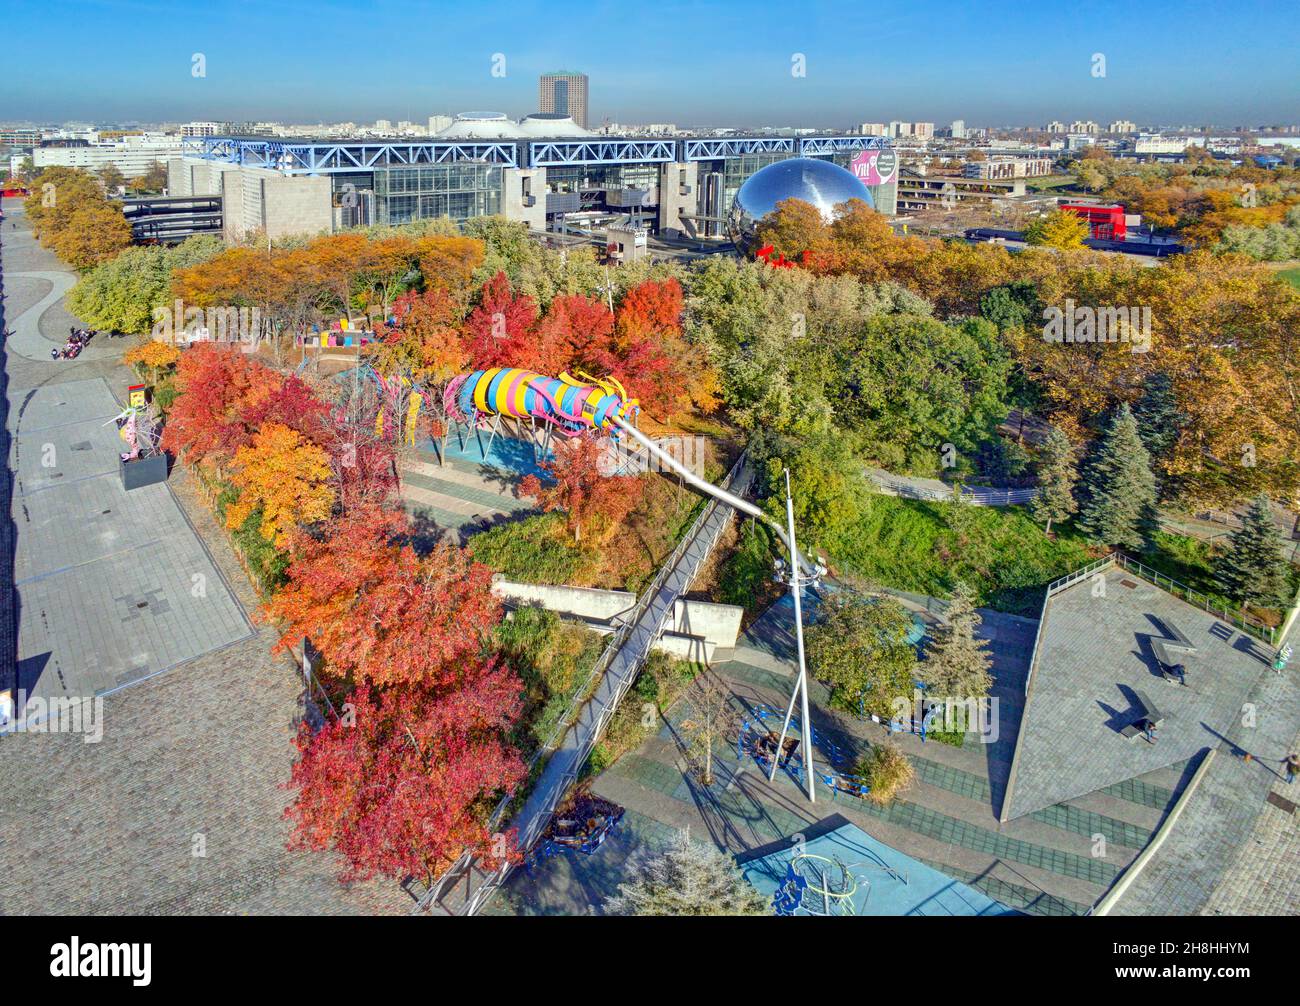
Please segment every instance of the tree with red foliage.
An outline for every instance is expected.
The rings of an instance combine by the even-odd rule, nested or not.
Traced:
[[[341,880],[366,879],[378,874],[400,880],[413,875],[429,884],[465,851],[472,851],[493,868],[504,859],[519,860],[514,835],[490,835],[484,820],[490,801],[500,793],[512,793],[527,772],[522,760],[503,738],[519,717],[522,705],[520,684],[512,672],[494,660],[464,660],[458,668],[453,689],[406,688],[377,692],[362,683],[344,707],[342,716],[314,734],[305,724],[296,739],[300,755],[292,770],[291,784],[299,792],[284,814],[292,823],[290,848],[335,849],[346,862]]]
[[[535,475],[527,475],[519,484],[519,494],[535,497],[544,511],[563,510],[567,516],[567,527],[573,532],[575,542],[580,542],[584,528],[594,532],[597,544],[606,538],[639,502],[643,488],[642,480],[631,476],[610,476],[602,473],[608,468],[606,445],[608,439],[592,434],[586,434],[556,445],[554,460],[542,462],[540,466],[550,479],[545,483]]]
[[[396,465],[396,452],[392,443],[364,432],[359,436],[346,429],[335,429],[328,447],[333,476],[331,481],[337,493],[342,510],[345,515],[358,508],[379,507],[387,503],[399,490]]]
[[[477,305],[466,319],[464,330],[471,366],[476,369],[498,366],[519,366],[520,361],[529,357],[534,335],[533,329],[537,321],[537,310],[534,301],[526,295],[515,296],[505,273],[500,271],[483,285]]]
[[[239,420],[250,431],[255,431],[268,423],[277,423],[289,427],[319,446],[324,446],[330,438],[328,405],[319,399],[308,384],[295,375],[284,376],[264,366],[258,380],[241,403],[238,413]]]
[[[663,281],[647,280],[629,289],[620,302],[616,324],[616,331],[620,341],[627,342],[657,337],[661,338],[680,335],[683,306],[682,288],[674,277]]]
[[[610,348],[614,327],[614,318],[604,303],[578,295],[561,295],[553,299],[546,314],[537,326],[531,350],[519,364],[548,376],[556,376]]]
[[[459,667],[478,658],[489,630],[501,619],[501,603],[491,591],[491,569],[475,561],[462,549],[443,542],[424,558],[398,539],[409,531],[405,515],[372,507],[359,507],[328,526],[320,538],[302,532],[293,540],[293,560],[287,570],[287,583],[264,608],[269,618],[285,626],[277,651],[309,638],[325,660],[325,673],[334,678],[355,681],[366,679],[378,686],[401,685],[435,687],[453,680]]]
[[[253,388],[271,386],[271,372],[234,348],[213,343],[200,343],[187,348],[178,362],[175,383],[179,393],[170,411],[162,440],[163,448],[193,463],[211,455],[231,456],[236,449],[247,442],[248,431],[239,414],[243,403]]]
[[[628,291],[619,306],[613,338],[607,348],[596,350],[591,361],[593,368],[615,375],[649,414],[666,420],[676,411],[693,403],[707,413],[718,405],[718,381],[702,351],[685,340],[681,332],[682,291],[676,279],[661,281],[647,280]]]

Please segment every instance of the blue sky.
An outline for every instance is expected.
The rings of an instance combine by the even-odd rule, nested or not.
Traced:
[[[565,67],[590,74],[592,121],[835,126],[894,119],[981,124],[1041,123],[1051,118],[1235,124],[1300,121],[1300,6],[1281,2],[986,2],[827,3],[811,0],[776,3],[569,0],[435,3],[369,2],[90,0],[20,0],[5,13],[0,74],[0,120],[330,120],[425,119],[430,113],[488,109],[518,115],[537,109],[537,74]],[[206,77],[191,75],[193,53],[206,56]],[[1105,54],[1106,76],[1092,76],[1093,53]],[[505,77],[491,75],[493,54],[505,54]],[[790,73],[795,52],[805,55],[806,77]]]

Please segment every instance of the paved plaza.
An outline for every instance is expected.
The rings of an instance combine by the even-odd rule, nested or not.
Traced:
[[[113,418],[121,409],[102,378],[52,385],[23,396],[17,411],[10,465],[16,472],[11,516],[18,535],[14,563],[18,636],[18,694],[42,712],[53,698],[82,698],[100,695],[252,635],[252,628],[165,484],[125,491],[118,472],[119,439]]]
[[[1037,663],[1029,691],[1004,818],[1013,820],[1035,810],[1192,758],[1220,741],[1232,728],[1247,696],[1271,659],[1271,649],[1212,615],[1123,570],[1114,567],[1102,575],[1087,578],[1050,596],[1045,610]],[[1162,639],[1170,639],[1175,629],[1194,644],[1197,651],[1180,656],[1186,667],[1185,686],[1162,678],[1152,646]],[[1153,743],[1120,732],[1133,718],[1138,693],[1146,696],[1164,717]]]
[[[689,770],[680,727],[693,714],[686,700],[671,709],[660,732],[594,780],[593,792],[628,809],[622,831],[592,856],[568,852],[515,875],[492,911],[528,914],[592,912],[615,888],[629,857],[663,845],[676,829],[688,828],[693,836],[739,854],[796,836],[827,815],[836,812],[877,840],[1018,911],[1046,915],[1082,915],[1106,891],[1149,840],[1183,786],[1189,766],[1175,765],[1042,809],[1006,825],[996,816],[1019,724],[1020,704],[1036,626],[1032,621],[985,610],[981,634],[992,642],[999,737],[987,745],[970,733],[961,749],[906,733],[894,738],[916,768],[916,781],[897,801],[884,808],[822,786],[811,805],[796,780],[782,773],[771,783],[753,762],[738,756],[734,736],[715,750],[717,780],[711,788],[700,785]],[[784,708],[791,684],[789,604],[775,605],[742,636],[732,659],[713,668],[743,718],[753,722]],[[887,736],[881,726],[829,709],[825,687],[812,683],[813,725],[823,739],[816,756],[823,769],[836,756],[844,767]]]
[[[134,377],[119,362],[126,343],[95,340],[76,361],[52,361],[48,353],[77,321],[50,292],[69,287],[74,276],[23,227],[0,231],[7,339],[0,381],[0,428],[8,475],[0,483],[0,578],[0,667],[13,668],[16,647],[23,676],[40,694],[102,694],[102,737],[89,744],[81,734],[28,732],[0,735],[0,876],[0,914],[285,914],[403,913],[414,901],[392,881],[339,883],[340,860],[330,854],[289,851],[284,813],[295,730],[306,709],[302,680],[290,658],[271,656],[274,628],[249,623],[259,601],[194,481],[182,467],[173,471],[167,485],[123,491],[116,467],[121,442],[112,421]],[[21,203],[5,199],[6,222],[23,222]]]

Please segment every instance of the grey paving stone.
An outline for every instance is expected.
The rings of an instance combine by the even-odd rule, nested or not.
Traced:
[[[1243,701],[1266,666],[1268,652],[1263,645],[1207,613],[1123,571],[1114,569],[1105,574],[1105,596],[1095,596],[1089,579],[1051,596],[1046,610],[1038,658],[1020,732],[1006,818],[1012,819],[1187,759],[1219,743],[1237,720]],[[1197,646],[1197,652],[1186,657],[1187,686],[1167,683],[1158,675],[1150,646],[1171,622]],[[1142,738],[1126,739],[1118,730],[1131,718],[1134,690],[1144,692],[1165,717],[1153,745]]]

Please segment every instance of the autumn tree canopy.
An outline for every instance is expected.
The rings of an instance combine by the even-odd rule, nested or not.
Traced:
[[[575,542],[582,541],[584,531],[594,534],[597,544],[635,507],[641,496],[642,483],[636,477],[607,475],[607,439],[587,435],[556,443],[554,460],[541,462],[547,480],[530,474],[520,481],[519,494],[536,498],[543,511],[563,511]]]
[[[490,591],[491,570],[472,560],[464,550],[442,543],[423,558],[399,538],[408,531],[402,514],[373,508],[360,508],[327,526],[319,536],[298,534],[286,585],[268,604],[268,615],[286,628],[279,645],[289,647],[307,636],[325,658],[327,675],[339,680],[368,680],[379,686],[412,684],[446,686],[478,654],[491,627],[501,618],[501,604]]]
[[[255,511],[262,512],[261,535],[283,549],[297,527],[322,521],[329,515],[335,494],[327,483],[330,472],[327,454],[295,430],[277,422],[268,422],[252,434],[251,444],[237,449],[231,464],[230,482],[239,492],[239,498],[227,507],[227,528],[236,530]]]

